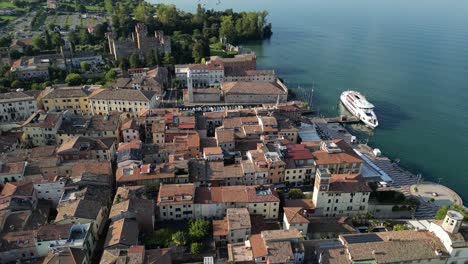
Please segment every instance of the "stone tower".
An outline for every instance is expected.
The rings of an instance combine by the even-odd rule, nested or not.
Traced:
[[[449,233],[453,234],[458,233],[459,229],[462,224],[464,217],[461,213],[457,212],[458,211],[449,210],[442,224],[442,228]]]
[[[135,31],[137,46],[138,49],[144,49],[144,47],[142,47],[144,43],[143,43],[147,36],[147,29],[145,25],[141,23],[138,23],[135,27]]]

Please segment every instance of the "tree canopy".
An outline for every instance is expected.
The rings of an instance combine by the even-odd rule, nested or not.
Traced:
[[[192,241],[202,241],[208,234],[208,233],[210,226],[210,222],[207,221],[203,219],[197,219],[193,221],[191,221],[189,228],[189,235]]]

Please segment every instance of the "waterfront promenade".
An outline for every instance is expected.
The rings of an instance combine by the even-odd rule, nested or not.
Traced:
[[[349,143],[353,148],[361,153],[375,165],[394,180],[386,187],[381,187],[382,190],[394,190],[399,191],[408,196],[412,196],[419,199],[420,205],[415,213],[414,217],[420,219],[433,219],[439,207],[443,205],[450,205],[454,203],[462,205],[462,199],[458,194],[449,188],[443,185],[429,182],[421,183],[419,176],[403,168],[396,162],[382,155],[375,156],[372,148],[365,144],[360,144],[351,142],[353,135],[342,125],[338,123],[329,123],[328,120],[320,118],[311,118],[310,121],[316,125],[320,135],[326,139],[342,139]],[[417,185],[417,189],[413,188]]]

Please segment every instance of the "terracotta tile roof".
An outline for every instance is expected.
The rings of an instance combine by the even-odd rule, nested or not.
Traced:
[[[311,151],[304,146],[306,145],[300,144],[288,144],[287,147],[288,151],[287,156],[293,159],[294,160],[306,160],[313,159],[314,156],[313,155]]]
[[[235,140],[234,134],[234,130],[228,129],[230,130],[219,130],[219,129],[215,131],[215,136],[218,145],[220,144],[233,143]]]
[[[268,255],[268,251],[266,247],[263,239],[261,236],[261,234],[255,234],[257,235],[252,235],[249,240],[251,245],[254,258],[256,258],[266,256]]]
[[[145,91],[134,89],[103,89],[93,92],[90,96],[90,100],[111,100],[132,101],[140,101],[149,102],[155,94],[153,91]]]
[[[88,90],[86,90],[81,87],[65,87],[61,88],[55,88],[50,92],[43,97],[43,99],[70,98],[76,98],[87,97],[87,96],[92,93]]]
[[[213,236],[227,236],[228,232],[228,230],[227,221],[223,219],[224,220],[214,220],[212,221],[213,229]]]
[[[221,148],[219,147],[206,147],[208,148],[204,148],[203,151],[205,155],[222,155],[223,153]]]
[[[227,203],[231,202],[244,203],[280,202],[279,201],[278,195],[272,186],[266,187],[262,187],[266,189],[261,191],[256,189],[261,187],[259,186],[225,186],[221,187],[200,187],[196,188],[195,203],[199,204],[220,203]]]
[[[294,224],[309,223],[309,220],[303,216],[302,211],[305,210],[301,207],[283,207],[284,213],[289,223],[290,224]]]
[[[138,244],[138,240],[139,232],[138,223],[134,220],[123,218],[112,222],[108,230],[104,247],[105,248],[118,245],[124,245],[129,246]]]
[[[84,249],[74,248],[64,247],[63,250],[57,252],[50,250],[48,254],[44,260],[43,264],[61,264],[65,263],[68,264],[72,264],[83,263],[86,259],[86,252]]]
[[[282,87],[276,83],[270,82],[225,82],[221,84],[221,88],[225,94],[245,94],[266,95],[282,95],[286,94]]]
[[[159,190],[157,202],[158,206],[164,205],[183,204],[194,204],[195,189],[195,185],[191,183],[187,184],[177,184],[161,185]]]
[[[146,215],[152,217],[150,216],[154,214],[154,204],[152,200],[143,199],[131,197],[129,199],[119,203],[113,205],[111,209],[109,214],[109,218],[120,215],[123,212],[130,212],[139,215]]]
[[[329,192],[343,192],[347,193],[358,192],[370,192],[372,191],[363,178],[360,174],[332,174],[329,187]]]
[[[294,256],[292,247],[290,241],[278,241],[276,242],[267,242],[266,245],[268,247],[267,252],[268,250],[268,262],[269,264],[273,264],[277,263],[279,264],[286,263],[290,263],[294,261]]]
[[[112,170],[111,163],[108,161],[100,161],[90,160],[88,161],[81,161],[77,162],[72,165],[71,175],[69,176],[74,177],[79,177],[86,173],[98,175],[112,175]]]
[[[62,117],[62,113],[53,112],[45,113],[41,111],[39,111],[29,117],[23,124],[23,126],[28,127],[49,128],[55,128],[61,119]]]
[[[228,230],[246,229],[250,229],[251,227],[251,221],[249,212],[247,208],[228,208],[226,212],[226,217],[228,228]]]
[[[25,100],[34,100],[34,97],[31,96],[21,91],[17,91],[19,92],[12,92],[4,93],[0,93],[0,101],[3,100],[10,100],[21,101],[22,99]]]
[[[41,241],[60,240],[67,240],[70,234],[70,230],[73,225],[72,223],[68,224],[59,225],[55,224],[48,224],[41,226],[37,229],[36,236],[37,241]]]
[[[368,260],[374,260],[378,263],[392,263],[411,262],[420,260],[435,259],[445,259],[451,256],[446,250],[440,239],[428,231],[416,231],[408,230],[406,231],[396,231],[384,232],[372,234],[375,238],[380,238],[370,242],[356,242],[349,242],[353,238],[365,237],[367,234],[342,235],[340,237],[344,242],[353,261]],[[440,256],[435,253],[437,249],[441,254]]]
[[[222,92],[217,88],[199,88],[197,89],[193,89],[193,93],[196,94],[219,94]]]
[[[80,199],[76,200],[59,203],[57,210],[57,216],[54,222],[59,222],[68,218],[73,217],[93,220],[97,219],[99,212],[101,208],[98,202],[89,200],[83,200]]]
[[[300,207],[306,209],[314,209],[315,207],[311,199],[288,199],[283,202],[285,203],[284,206],[287,207]]]
[[[146,187],[142,185],[138,185],[136,186],[128,186],[118,187],[114,199],[114,204],[118,203],[117,202],[117,199],[120,199],[121,202],[125,201],[131,198],[132,197],[144,197],[144,194]]]
[[[121,184],[126,183],[132,182],[149,180],[166,179],[175,178],[175,173],[173,164],[163,163],[165,164],[159,164],[155,166],[154,165],[146,164],[141,165],[140,167],[132,165],[125,167],[121,167],[117,169],[116,174],[116,181]]]
[[[315,161],[317,165],[337,164],[348,163],[365,163],[353,150],[344,140],[331,140],[343,151],[336,153],[329,153],[324,150],[318,150],[313,152],[313,156],[315,157]]]
[[[222,111],[218,111],[216,112],[204,112],[203,115],[204,116],[208,119],[212,119],[211,118],[215,119],[219,119],[224,118],[225,114],[226,113]]]
[[[310,223],[308,228],[308,232],[319,233],[352,233],[357,232],[352,225],[351,219],[346,217],[339,217],[335,218],[331,217],[313,217],[309,219]]]
[[[118,147],[118,151],[122,151],[130,149],[142,149],[143,145],[142,141],[140,140],[132,140],[132,141],[125,143],[120,143]]]
[[[246,76],[268,76],[275,75],[275,71],[273,70],[246,70],[245,73]]]
[[[57,154],[62,154],[79,152],[84,150],[83,147],[90,147],[86,150],[109,150],[115,142],[117,138],[95,138],[91,137],[77,136],[78,137],[73,137],[69,139],[60,145],[57,150]]]
[[[137,122],[133,119],[128,119],[122,122],[121,130],[125,130],[129,129],[138,130],[139,128]]]
[[[24,196],[28,197],[29,196],[33,196],[34,190],[34,186],[32,181],[20,181],[22,182],[18,182],[6,183],[3,190],[2,191],[1,196]]]

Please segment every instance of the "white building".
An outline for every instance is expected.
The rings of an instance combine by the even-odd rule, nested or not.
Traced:
[[[47,256],[48,252],[52,250],[57,250],[67,248],[72,248],[83,249],[87,253],[89,258],[92,254],[95,246],[95,242],[91,233],[91,223],[83,224],[69,224],[58,225],[54,224],[44,225],[38,228],[35,239],[36,246],[39,257]]]
[[[134,140],[139,140],[140,138],[139,129],[138,125],[136,121],[132,119],[130,119],[128,120],[123,122],[121,129],[123,143],[124,142],[126,143]]]
[[[224,217],[228,208],[247,208],[250,214],[262,215],[267,219],[277,219],[279,212],[279,205],[280,201],[278,195],[272,187],[254,186],[235,186],[213,187],[197,187],[196,189],[194,184],[171,184],[169,185],[161,185],[158,196],[159,218],[162,220],[177,220],[197,218],[212,219],[220,219]]]
[[[446,250],[450,253],[450,257],[447,263],[463,264],[468,262],[468,227],[463,226],[463,215],[460,213],[449,209],[446,216],[442,222],[437,222],[435,221],[430,223],[428,230],[437,236],[443,244]]]
[[[283,207],[284,212],[283,221],[283,225],[284,229],[289,229],[293,228],[299,230],[305,237],[307,234],[308,226],[310,221],[307,219],[304,213],[304,209],[300,207]]]
[[[37,111],[37,103],[35,98],[21,91],[16,92],[2,93],[0,95],[0,122],[16,121],[20,120],[24,120]]]
[[[193,87],[201,87],[217,86],[224,81],[224,66],[220,63],[211,63],[209,64],[196,64],[180,65],[176,65],[175,68],[176,79],[180,81],[184,87],[186,87],[189,79],[192,83]]]
[[[352,216],[361,213],[366,212],[368,208],[368,202],[371,190],[360,174],[330,174],[328,169],[319,168],[316,173],[313,196],[313,201],[316,208],[316,215],[323,216]]]
[[[39,199],[40,199],[52,201],[54,207],[57,206],[64,191],[64,189],[66,182],[66,178],[60,178],[59,180],[55,181],[50,181],[44,180],[40,182],[34,182],[34,187],[37,193],[38,200]]]
[[[239,81],[246,82],[274,82],[276,79],[275,71],[273,70],[247,70],[241,74],[239,74],[231,76],[226,76],[225,79],[226,82],[235,82]]]
[[[141,111],[154,108],[158,105],[158,97],[153,91],[145,91],[130,89],[101,89],[90,95],[90,107],[93,115],[103,115],[108,114],[114,111],[130,113],[133,116],[138,116]]]

